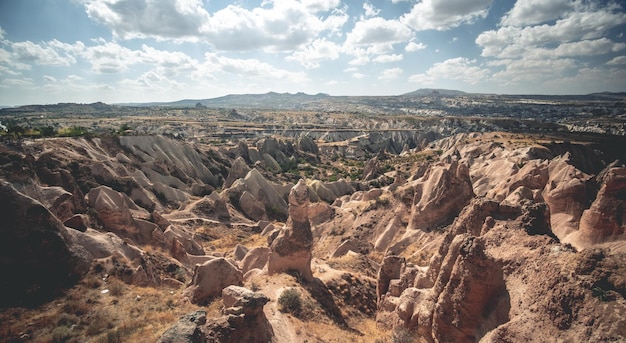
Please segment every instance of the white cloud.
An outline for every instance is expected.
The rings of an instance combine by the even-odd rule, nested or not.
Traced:
[[[476,61],[471,61],[466,58],[459,57],[440,62],[435,64],[424,73],[411,75],[408,79],[412,82],[428,84],[431,84],[438,80],[459,80],[473,85],[485,80],[489,77],[489,71],[473,65]]]
[[[626,48],[626,43],[616,43],[606,38],[601,38],[594,40],[586,40],[561,44],[556,48],[552,50],[546,49],[548,53],[546,54],[553,56],[584,56],[601,55],[612,52],[617,52]]]
[[[341,3],[337,0],[306,0],[300,1],[292,0],[266,1],[259,7],[249,9],[232,4],[212,14],[206,11],[201,0],[177,0],[163,1],[141,0],[83,0],[89,16],[110,28],[116,37],[123,39],[144,38],[153,38],[160,40],[203,42],[210,44],[218,50],[235,51],[266,49],[282,51],[294,49],[315,40],[322,32],[339,33],[348,19],[347,14],[338,7]]]
[[[510,55],[501,56],[503,52],[514,49],[521,51],[529,48],[546,46],[555,43],[563,43],[600,38],[609,30],[619,25],[626,23],[626,13],[620,12],[615,12],[610,8],[603,8],[596,11],[589,11],[573,13],[568,17],[558,20],[552,25],[545,24],[520,28],[520,27],[507,26],[494,30],[485,31],[476,38],[476,43],[483,48],[482,57],[510,57]]]
[[[585,94],[590,92],[590,89],[598,92],[601,91],[624,92],[624,80],[626,80],[626,69],[622,68],[615,68],[593,67],[591,68],[581,68],[573,76],[556,78],[552,79],[547,79],[542,86],[540,92],[548,94],[552,93],[565,94]]]
[[[335,60],[339,58],[341,49],[340,46],[330,41],[322,39],[317,39],[302,49],[297,51],[286,57],[287,60],[299,61],[306,69],[318,68],[320,66],[320,62],[330,60]]]
[[[117,73],[127,71],[131,65],[135,64],[140,62],[140,57],[138,52],[122,46],[117,43],[111,42],[107,42],[106,44],[88,47],[87,46],[81,55],[91,63],[93,72],[105,74],[110,73]]]
[[[328,11],[337,7],[341,4],[340,0],[302,0],[301,3],[308,9],[314,12],[324,12]]]
[[[12,44],[11,46],[14,58],[20,64],[16,64],[20,69],[28,69],[33,65],[43,65],[68,66],[77,62],[74,57],[66,55],[62,57],[53,47],[33,43],[29,41],[25,41],[23,42],[17,42]]]
[[[389,54],[387,55],[379,55],[372,59],[373,62],[380,63],[388,63],[400,61],[404,58],[402,54]]]
[[[382,57],[377,55],[391,55],[394,50],[393,45],[405,42],[411,39],[413,34],[408,27],[396,20],[387,20],[380,17],[374,17],[358,21],[355,25],[351,32],[347,34],[345,42],[343,46],[342,52],[355,57],[348,63],[352,65],[364,65],[378,58],[377,62],[383,62],[390,59],[390,56]],[[401,55],[394,55],[393,59],[397,60],[401,59]]]
[[[356,72],[358,73],[353,73],[352,76],[353,78],[358,79],[362,79],[366,77],[366,75],[361,73],[360,73]]]
[[[626,56],[618,56],[607,62],[608,65],[625,65],[626,63]]]
[[[406,45],[405,50],[408,52],[412,52],[422,50],[426,48],[427,46],[424,44],[420,42],[421,43],[415,43],[413,40]]]
[[[0,82],[0,87],[6,88],[11,87],[30,88],[34,86],[33,80],[30,78],[23,78],[19,79],[15,78],[7,78],[9,79],[5,79]]]
[[[401,17],[401,21],[417,31],[430,30],[438,30],[442,31],[457,27],[465,23],[473,23],[477,18],[486,18],[490,6],[493,0],[475,0],[471,1],[463,0],[422,0],[414,5],[411,11]]]
[[[351,32],[347,33],[346,45],[350,46],[354,46],[374,44],[385,44],[403,42],[409,40],[412,35],[411,31],[407,26],[396,20],[387,20],[380,17],[374,17],[357,22]]]
[[[380,13],[380,9],[375,8],[374,6],[367,2],[366,1],[363,5],[363,9],[365,10],[365,17],[371,17],[376,16]]]
[[[47,75],[43,75],[43,77],[44,81],[53,83],[58,81],[57,80],[57,79],[52,76]]]
[[[497,59],[486,62],[490,66],[501,70],[492,74],[493,80],[502,84],[526,87],[532,86],[538,92],[555,93],[554,89],[542,88],[549,84],[557,84],[552,80],[562,79],[566,75],[577,75],[578,70],[585,69],[588,62],[587,56],[600,56],[622,51],[626,48],[626,43],[612,41],[606,35],[608,31],[626,23],[626,13],[617,5],[599,6],[596,2],[555,0],[518,0],[515,5],[501,20],[502,27],[481,33],[476,39],[476,44],[482,47],[482,56]],[[607,69],[594,69],[594,76]],[[588,77],[577,77],[578,80],[592,79]]]
[[[516,60],[503,60],[501,65],[506,66],[504,70],[493,74],[493,79],[505,84],[513,84],[527,81],[531,81],[539,83],[549,79],[560,78],[566,73],[570,73],[574,71],[578,68],[576,61],[570,58],[550,59],[540,59],[527,58]]]
[[[216,73],[222,72],[239,75],[243,77],[248,77],[260,79],[276,79],[297,82],[304,82],[308,80],[306,74],[302,72],[293,72],[283,69],[277,68],[271,65],[256,59],[236,59],[230,58],[213,53],[205,53],[205,61],[200,65],[194,76],[201,78],[206,77],[212,78]]]
[[[201,0],[152,1],[148,0],[84,0],[85,8],[89,17],[102,23],[111,28],[116,36],[125,39],[153,37],[160,39],[183,39],[198,38],[200,30],[209,19],[209,13],[203,8]]]
[[[522,26],[530,24],[539,24],[548,21],[563,18],[573,11],[580,2],[576,0],[518,0],[513,7],[501,20],[501,24],[504,26]]]
[[[382,80],[389,80],[396,79],[401,75],[403,74],[403,70],[400,68],[392,68],[390,69],[386,69],[382,72],[378,78]]]

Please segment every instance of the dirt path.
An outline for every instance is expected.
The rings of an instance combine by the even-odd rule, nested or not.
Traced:
[[[278,280],[273,280],[264,285],[262,290],[259,291],[268,297],[272,300],[264,307],[265,314],[274,331],[274,343],[285,343],[298,342],[299,340],[290,318],[285,314],[279,311],[278,299],[283,290],[287,287],[281,282],[275,282],[283,279],[278,276]]]

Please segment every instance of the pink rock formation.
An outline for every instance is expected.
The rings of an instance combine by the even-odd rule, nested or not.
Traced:
[[[313,239],[308,214],[309,197],[308,188],[304,180],[300,179],[298,183],[293,187],[289,195],[289,217],[287,222],[278,235],[271,244],[268,262],[268,270],[269,274],[284,272],[290,270],[298,271],[306,280],[313,280],[311,265]]]
[[[57,292],[60,288],[71,284],[87,272],[92,257],[81,247],[73,244],[67,234],[68,231],[56,217],[40,203],[33,199],[18,192],[8,183],[0,180],[0,217],[3,221],[0,225],[0,271],[3,280],[0,284],[0,305],[36,303]]]
[[[583,212],[587,205],[587,190],[586,183],[591,177],[567,163],[569,159],[569,154],[565,155],[550,162],[548,169],[550,177],[543,191],[543,197],[549,208],[551,225],[553,231],[560,240],[566,242],[570,242],[567,236],[579,229],[579,223]]]
[[[598,243],[613,240],[624,234],[626,227],[626,168],[611,168],[602,181],[602,186],[590,208],[584,211],[580,220],[579,235],[577,242],[581,245],[586,246],[592,243]]]
[[[185,294],[193,304],[205,304],[213,298],[220,295],[224,288],[231,285],[241,285],[243,280],[243,274],[237,267],[224,258],[216,258],[195,266],[191,285],[185,290]]]
[[[239,343],[237,342],[263,343],[271,342],[274,335],[273,330],[263,311],[263,307],[270,300],[265,295],[251,291],[243,287],[233,286],[228,286],[222,292],[222,298],[224,306],[221,312],[223,316],[211,319],[207,322],[205,330],[207,342]]]
[[[247,252],[247,253],[243,258],[240,263],[241,270],[244,274],[253,269],[263,269],[267,263],[269,255],[270,250],[266,247],[256,247]]]
[[[415,190],[412,211],[410,221],[408,227],[411,229],[429,230],[450,221],[469,201],[474,195],[469,177],[469,170],[467,166],[461,163],[455,162],[447,164],[442,164],[431,166],[424,176],[417,180],[414,186]]]

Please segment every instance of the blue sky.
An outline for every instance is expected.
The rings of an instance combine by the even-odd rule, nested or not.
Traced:
[[[300,92],[339,95],[397,95],[421,88],[447,88],[472,92],[522,94],[582,94],[604,91],[626,91],[626,9],[623,1],[541,0],[498,1],[490,0],[380,0],[361,1],[331,0],[227,0],[0,0],[0,105],[69,102],[87,103],[101,101],[109,103],[163,101],[210,98],[233,93]]]

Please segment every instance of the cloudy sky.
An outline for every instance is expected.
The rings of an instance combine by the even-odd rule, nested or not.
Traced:
[[[421,88],[448,88],[471,92],[533,94],[580,94],[604,91],[626,91],[626,5],[624,1],[554,0],[374,0],[364,1],[330,0],[33,0],[0,0],[0,105],[69,102],[139,102],[210,98],[233,93],[300,92],[339,95],[397,95]]]

